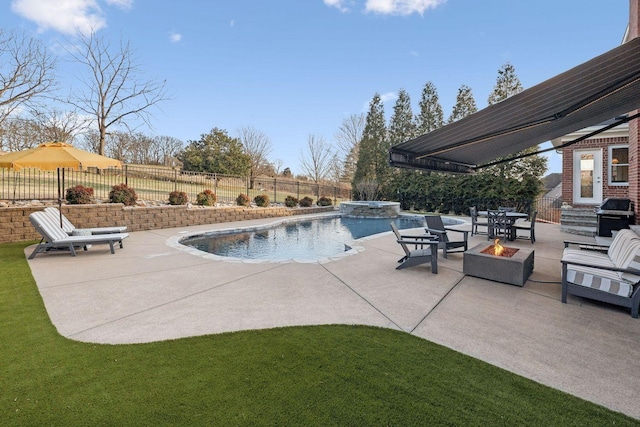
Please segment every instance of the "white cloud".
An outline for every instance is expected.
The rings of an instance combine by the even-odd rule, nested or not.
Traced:
[[[447,0],[366,0],[365,9],[368,12],[372,12],[381,14],[398,15],[409,15],[415,13],[422,15],[427,9],[434,8],[445,2]]]
[[[180,42],[182,38],[182,35],[178,33],[172,32],[170,32],[169,37],[171,42],[174,43]]]
[[[427,10],[438,6],[446,2],[446,0],[365,0],[365,11],[385,15],[410,15],[414,13],[422,14]],[[353,3],[354,0],[323,0],[327,6],[336,8],[343,12],[348,12],[347,3]]]
[[[346,12],[350,9],[344,4],[347,3],[347,0],[323,0],[325,4],[326,5],[330,7],[334,7],[336,8],[342,12]]]
[[[106,3],[111,6],[115,6],[120,8],[124,10],[128,10],[132,8],[133,6],[133,1],[135,0],[106,0]]]
[[[383,103],[394,101],[398,98],[398,96],[396,92],[390,92],[383,94],[380,96]]]
[[[104,13],[97,0],[12,0],[11,7],[13,12],[35,23],[39,31],[54,30],[65,34],[72,35],[79,33],[87,34],[100,29],[106,26],[106,21]],[[134,0],[106,0],[106,5],[113,6],[126,10],[131,8]]]
[[[235,20],[231,20],[229,25],[231,26],[229,27],[234,27],[235,25]]]

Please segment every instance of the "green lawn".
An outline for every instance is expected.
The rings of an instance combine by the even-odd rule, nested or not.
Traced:
[[[187,426],[270,425],[338,426],[355,425],[438,425],[485,426],[504,425],[577,426],[638,425],[637,421],[424,340],[401,332],[370,327],[348,326],[298,327],[224,334],[137,345],[100,345],[75,342],[60,336],[50,322],[24,256],[22,244],[0,244],[0,424],[7,426],[183,425]]]

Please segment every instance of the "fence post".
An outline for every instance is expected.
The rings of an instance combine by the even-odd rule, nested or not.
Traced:
[[[300,199],[300,183],[301,182],[297,181],[297,198]]]
[[[177,191],[177,170],[174,169],[174,191]]]
[[[274,196],[273,203],[276,203],[277,201],[277,178],[274,177],[274,183],[273,181],[274,191]]]
[[[128,166],[126,163],[124,168],[125,176],[125,184],[128,188]]]

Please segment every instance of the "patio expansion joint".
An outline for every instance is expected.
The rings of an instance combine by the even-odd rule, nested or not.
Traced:
[[[331,271],[327,269],[326,265],[320,265],[328,273],[335,278],[347,288],[355,295],[379,313],[391,323],[397,327],[400,331],[407,332],[403,328],[394,321],[386,314],[365,297],[348,284],[342,279]]]
[[[461,277],[440,299],[423,317],[409,332],[411,334],[415,333],[414,332],[430,315],[451,293],[467,276],[463,274]]]
[[[279,267],[278,265],[274,265],[272,268],[249,274],[201,290],[200,291],[191,293],[160,304],[119,317],[75,332],[65,336],[71,338],[89,331],[101,328],[101,327],[113,324],[126,319],[134,317],[141,314],[146,313],[174,304],[174,303],[186,300],[198,295],[204,294],[213,290],[222,288],[237,282]]]

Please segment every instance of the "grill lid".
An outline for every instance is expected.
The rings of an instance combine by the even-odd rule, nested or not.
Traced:
[[[630,199],[626,198],[606,198],[602,203],[599,209],[602,211],[610,210],[617,211],[632,211],[632,204]]]

